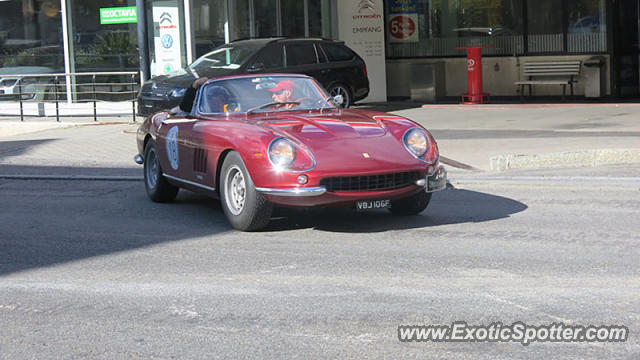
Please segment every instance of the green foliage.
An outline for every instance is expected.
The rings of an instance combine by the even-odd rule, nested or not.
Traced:
[[[81,62],[88,63],[100,63],[109,64],[118,63],[125,66],[133,66],[138,64],[138,51],[135,41],[132,41],[130,34],[127,32],[112,32],[98,36],[93,44],[89,46],[88,51],[78,52],[85,56],[78,57],[85,59]]]

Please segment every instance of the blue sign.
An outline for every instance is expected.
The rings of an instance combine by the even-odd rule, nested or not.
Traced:
[[[172,47],[173,43],[173,38],[168,34],[164,34],[161,39],[162,45],[165,49],[168,49]]]
[[[387,2],[388,6],[388,14],[413,14],[418,13],[418,0],[390,0]]]

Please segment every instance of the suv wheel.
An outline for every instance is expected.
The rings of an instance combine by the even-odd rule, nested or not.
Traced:
[[[345,85],[339,83],[331,86],[329,90],[330,96],[334,97],[337,95],[342,95],[343,99],[343,103],[339,107],[346,108],[347,108],[351,106],[352,96],[350,91],[348,87]]]

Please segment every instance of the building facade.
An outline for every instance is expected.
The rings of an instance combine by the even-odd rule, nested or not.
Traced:
[[[584,71],[576,83],[576,95],[585,95],[585,86],[599,85],[599,96],[617,98],[640,96],[639,46],[639,0],[5,0],[0,2],[0,74],[15,73],[122,71],[143,70],[143,76],[161,75],[186,65],[216,46],[236,39],[272,36],[306,36],[343,39],[367,61],[373,88],[384,88],[375,100],[390,98],[409,98],[420,85],[413,74],[432,64],[440,74],[435,81],[442,97],[451,97],[466,92],[466,59],[463,51],[455,48],[472,45],[485,45],[483,68],[485,90],[495,96],[519,96],[515,81],[522,79],[521,65],[528,61],[578,60],[596,63],[597,71]],[[559,96],[561,88],[549,86],[536,89],[536,95]],[[373,63],[379,60],[382,66]]]

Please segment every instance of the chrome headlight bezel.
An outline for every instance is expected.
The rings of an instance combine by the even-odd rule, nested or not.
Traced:
[[[423,129],[417,128],[411,128],[404,133],[402,139],[403,144],[406,150],[415,157],[421,160],[423,160],[424,155],[429,151],[430,144],[429,137]],[[423,147],[416,145],[421,142],[425,143]],[[417,142],[414,140],[418,140]]]
[[[277,137],[271,141],[268,147],[268,157],[271,164],[277,169],[282,170],[286,169],[295,162],[297,156],[297,152],[296,145],[291,141],[283,137]],[[287,152],[287,147],[290,149]],[[274,151],[279,151],[275,153]]]

